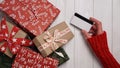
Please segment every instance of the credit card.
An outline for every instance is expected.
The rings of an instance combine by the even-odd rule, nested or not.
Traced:
[[[72,18],[70,22],[70,24],[74,26],[79,29],[83,29],[87,31],[89,31],[93,24],[93,22],[81,15],[77,13],[75,13]]]

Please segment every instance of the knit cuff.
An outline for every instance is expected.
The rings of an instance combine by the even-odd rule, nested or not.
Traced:
[[[88,41],[91,47],[95,53],[97,57],[98,57],[104,68],[120,68],[120,67],[119,63],[118,63],[110,52],[108,47],[107,40],[107,36],[105,30],[104,33],[100,34],[101,35],[93,36],[93,37],[88,39]]]
[[[94,36],[91,38],[87,39],[89,44],[90,44],[91,48],[96,52],[96,51],[99,52],[103,51],[104,50],[109,50],[107,40],[107,36],[105,30],[102,34]]]

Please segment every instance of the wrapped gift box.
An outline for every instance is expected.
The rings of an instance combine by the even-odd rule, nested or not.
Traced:
[[[64,63],[69,60],[69,58],[67,54],[64,49],[60,47],[61,48],[59,48],[48,57],[51,57],[57,59],[59,61],[59,65],[58,66],[62,65]]]
[[[28,40],[24,38],[28,35],[27,34],[17,27],[8,21],[7,22],[5,18],[2,18],[0,25],[1,26],[0,30],[1,28],[0,33],[0,51],[6,54],[7,56],[11,57],[14,55],[12,54],[16,54],[19,50],[21,45],[22,46],[23,45],[24,46],[28,46],[32,44],[33,43],[29,40]]]
[[[0,5],[0,9],[4,11],[10,16],[18,22],[20,26],[26,29],[26,31],[27,31],[34,35],[35,36],[39,35],[50,26],[50,25],[55,19],[58,15],[60,11],[58,10],[60,9],[58,9],[49,2],[46,0],[31,0],[33,1],[29,0],[4,0]]]
[[[44,58],[38,53],[35,52],[30,49],[23,47],[20,51],[16,56],[13,65],[12,63],[12,68],[57,68],[58,64],[58,60],[54,59],[48,57]]]
[[[60,47],[64,45],[62,44],[65,44],[70,40],[72,39],[74,35],[73,34],[70,30],[66,23],[64,22],[61,23],[53,27],[42,34],[34,38],[33,41],[38,49],[45,58],[47,56]]]
[[[59,62],[58,66],[62,65],[64,63],[69,60],[69,57],[65,51],[61,46],[60,48],[59,48],[53,52],[53,53],[48,56],[49,57],[57,59]],[[30,46],[31,49],[37,52],[39,52],[37,48],[35,47],[37,46]]]

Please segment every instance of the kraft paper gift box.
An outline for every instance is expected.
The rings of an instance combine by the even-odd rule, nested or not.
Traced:
[[[2,52],[6,54],[8,56],[12,58],[13,54],[16,54],[19,50],[21,47],[22,46],[30,46],[32,43],[33,42],[27,39],[24,38],[27,37],[27,34],[23,31],[8,21],[7,22],[5,18],[2,18],[0,25],[1,26],[0,30],[1,28],[0,33],[0,52]]]
[[[61,23],[53,27],[42,34],[34,38],[33,41],[36,46],[43,56],[46,57],[47,56],[57,49],[65,44],[70,40],[72,39],[74,35],[73,34],[70,30],[66,23],[64,22]]]
[[[60,12],[60,10],[58,9],[49,2],[46,0],[34,0],[36,1],[32,0],[33,1],[29,0],[31,1],[27,0],[4,0],[0,5],[0,9],[4,11],[15,20],[16,20],[17,23],[28,32],[29,32],[34,36],[40,35],[42,33],[46,30],[55,19],[58,15]],[[27,4],[29,5],[26,5]]]
[[[64,63],[69,60],[69,57],[65,51],[61,46],[60,48],[59,48],[56,50],[54,50],[56,51],[51,54],[50,54],[49,58],[50,57],[57,59],[59,62],[58,66],[62,65]]]
[[[58,64],[58,60],[48,57],[44,58],[38,53],[35,52],[28,48],[22,47],[20,51],[16,56],[13,65],[12,63],[12,68],[57,68]]]

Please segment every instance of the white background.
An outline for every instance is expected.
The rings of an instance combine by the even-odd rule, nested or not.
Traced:
[[[66,21],[71,29],[75,36],[67,45],[63,46],[63,47],[69,56],[70,58],[70,60],[64,64],[59,67],[60,68],[102,68],[101,64],[100,63],[96,58],[92,51],[89,47],[85,42],[79,30],[73,27],[69,24],[71,18],[75,11],[76,12],[77,12],[84,16],[89,18],[90,16],[99,19],[101,22],[102,20],[103,28],[107,33],[108,41],[108,42],[110,50],[120,64],[120,0],[47,0],[49,1],[53,4],[58,8],[59,8],[61,12],[57,19],[54,21],[51,27],[63,21]]]

